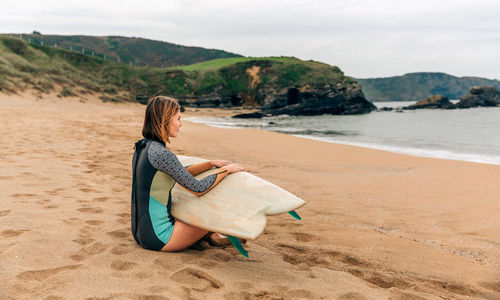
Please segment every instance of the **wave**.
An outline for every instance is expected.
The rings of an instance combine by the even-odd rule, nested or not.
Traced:
[[[416,147],[406,146],[361,142],[343,139],[344,136],[348,139],[360,135],[354,132],[346,131],[309,129],[289,127],[278,127],[285,124],[277,124],[273,123],[268,120],[236,121],[225,118],[213,118],[193,117],[186,120],[197,123],[201,123],[213,127],[238,129],[249,128],[253,128],[267,130],[320,141],[334,143],[356,146],[366,148],[373,149],[414,156],[464,161],[489,164],[500,165],[500,156],[488,154],[468,153],[451,150],[439,150],[420,147]]]
[[[344,131],[324,130],[299,129],[295,129],[287,128],[285,129],[269,128],[269,130],[281,133],[296,135],[311,135],[316,136],[314,135],[327,136],[351,136],[358,135],[353,133]]]
[[[483,154],[463,153],[446,150],[440,150],[420,148],[403,147],[399,146],[387,145],[371,143],[355,142],[318,137],[307,135],[294,135],[294,136],[326,142],[342,144],[366,148],[391,152],[400,154],[404,154],[413,156],[443,159],[472,162],[489,164],[500,165],[500,156]]]

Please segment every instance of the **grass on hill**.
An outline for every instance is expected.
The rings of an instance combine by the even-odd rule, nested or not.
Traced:
[[[31,34],[14,34],[15,37],[20,37],[24,40],[29,41],[33,44],[58,47],[59,48],[70,49],[87,55],[110,59],[114,61],[136,66],[167,67],[192,64],[212,59],[232,57],[240,57],[240,55],[220,50],[185,46],[159,41],[141,38],[117,36],[97,36],[75,35],[71,36],[59,35],[43,35],[38,32],[34,32]]]
[[[69,50],[30,44],[15,38],[0,36],[0,92],[15,92],[29,88],[37,89],[44,94],[54,90],[56,85],[64,87],[61,96],[74,95],[82,95],[90,93],[104,93],[107,98],[115,101],[134,100],[136,95],[144,95],[151,96],[161,94],[182,98],[186,98],[209,94],[219,96],[222,90],[224,95],[233,95],[251,99],[253,104],[261,104],[262,96],[261,89],[271,89],[276,91],[289,87],[316,86],[328,84],[333,85],[349,81],[339,68],[313,61],[302,61],[293,57],[233,58],[217,59],[192,65],[170,68],[156,68],[136,67],[110,61]]]

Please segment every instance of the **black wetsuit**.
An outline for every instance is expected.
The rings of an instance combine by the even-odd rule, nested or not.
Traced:
[[[145,138],[136,142],[132,166],[133,175],[131,205],[131,211],[132,233],[136,241],[144,248],[154,250],[161,250],[171,237],[175,220],[170,214],[171,200],[171,191],[176,181],[194,194],[200,196],[207,192],[223,178],[227,175],[227,170],[222,170],[217,173],[198,180],[183,166],[172,152],[165,148],[165,143]]]

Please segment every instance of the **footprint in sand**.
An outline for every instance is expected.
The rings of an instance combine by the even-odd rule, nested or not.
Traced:
[[[75,225],[80,223],[81,220],[79,218],[73,217],[72,218],[64,219],[63,222],[67,224]]]
[[[100,242],[94,242],[82,248],[81,249],[82,252],[88,255],[97,255],[102,253],[106,251],[107,247],[107,246]]]
[[[88,256],[84,253],[80,251],[80,252],[74,254],[69,256],[70,258],[71,259],[75,261],[81,261],[87,258]]]
[[[154,286],[150,286],[147,290],[152,293],[164,293],[168,291],[169,290],[168,288],[163,286],[153,285]]]
[[[302,242],[316,242],[320,240],[320,237],[309,233],[301,232],[292,232],[293,235],[297,241]]]
[[[44,192],[49,195],[54,196],[58,194],[65,189],[63,188],[57,188],[52,190],[46,191]]]
[[[344,294],[337,298],[337,300],[363,300],[368,299],[368,298],[361,294],[356,292],[350,292],[345,294]]]
[[[181,262],[176,259],[172,259],[169,255],[163,255],[154,261],[152,265],[162,267],[163,270],[177,270],[182,268],[185,264]]]
[[[315,298],[315,294],[307,290],[297,289],[298,290],[280,291],[276,292],[264,291],[251,292],[247,291],[237,292],[231,292],[224,295],[226,299],[311,299]]]
[[[118,245],[112,248],[111,253],[114,255],[121,255],[129,253],[134,251],[134,248],[127,244],[118,244]]]
[[[42,281],[53,275],[54,275],[62,271],[76,269],[82,266],[80,265],[69,265],[67,266],[62,266],[64,267],[46,269],[38,270],[25,271],[17,275],[17,277],[25,281],[31,280]]]
[[[11,196],[16,198],[23,197],[23,198],[26,197],[30,197],[37,196],[36,194],[30,193],[15,193],[17,194],[12,194]]]
[[[96,202],[104,202],[108,200],[110,198],[106,197],[97,197],[93,198],[93,201]]]
[[[116,260],[112,262],[111,267],[113,270],[120,271],[127,271],[132,269],[138,265],[137,263],[133,262]]]
[[[208,269],[215,267],[218,263],[214,261],[207,259],[203,258],[196,264],[199,266]]]
[[[84,238],[89,238],[94,235],[94,233],[98,230],[97,228],[85,225],[86,226],[81,227],[79,230],[78,236]]]
[[[83,213],[88,213],[88,214],[92,213],[96,214],[103,213],[103,209],[99,207],[82,207],[77,210]]]
[[[31,230],[16,230],[11,229],[3,231],[0,234],[4,237],[13,237],[18,236],[25,232],[29,231]]]
[[[87,221],[86,222],[86,223],[93,226],[97,226],[103,224],[104,222],[105,221],[97,220],[89,220]]]
[[[97,191],[89,188],[80,188],[79,190],[85,193],[95,192]]]
[[[2,210],[4,211],[0,211],[0,217],[6,216],[6,215],[10,214],[11,210]]]
[[[123,225],[128,224],[130,223],[130,219],[126,218],[119,218],[121,219],[117,219],[116,221],[118,224],[122,224]]]
[[[174,281],[185,285],[197,291],[207,291],[211,289],[218,289],[224,286],[224,283],[216,279],[208,273],[192,268],[188,267],[174,273],[170,278]]]
[[[117,230],[115,231],[107,232],[107,234],[113,237],[121,239],[128,237],[131,235],[128,228],[124,228],[124,229]]]
[[[341,260],[343,262],[350,265],[361,267],[371,267],[372,265],[368,262],[361,260],[350,254],[346,254]]]
[[[227,251],[216,249],[218,250],[212,251],[214,250],[207,251],[205,252],[209,252],[208,256],[206,257],[208,258],[215,261],[222,262],[227,262],[234,258],[234,256],[226,252]]]
[[[302,246],[295,245],[291,245],[284,243],[280,243],[276,245],[282,250],[280,251],[288,252],[294,254],[304,254],[308,252],[309,250],[309,248]]]

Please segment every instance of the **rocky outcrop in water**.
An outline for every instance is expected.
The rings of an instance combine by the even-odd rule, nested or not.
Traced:
[[[434,95],[430,97],[422,100],[421,100],[414,104],[406,107],[402,108],[406,110],[425,109],[453,109],[456,107],[455,106],[452,102],[451,103],[447,97],[440,95]]]
[[[253,118],[262,118],[266,116],[267,115],[261,112],[253,112],[251,113],[244,113],[232,116],[232,118],[240,118],[244,119]]]
[[[347,86],[338,85],[334,86],[327,85],[319,87],[314,87],[306,86],[299,88],[293,88],[283,89],[279,91],[272,90],[264,91],[265,106],[262,108],[263,114],[247,115],[238,117],[261,117],[265,114],[274,116],[283,114],[292,115],[309,115],[332,114],[338,115],[359,114],[369,113],[377,108],[365,99],[359,84],[354,83]]]
[[[490,107],[500,105],[500,92],[491,86],[476,86],[471,89],[469,93],[462,97],[456,105],[457,108],[486,107]]]

